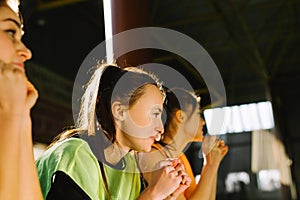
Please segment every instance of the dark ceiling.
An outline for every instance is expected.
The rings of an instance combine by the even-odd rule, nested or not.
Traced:
[[[39,64],[56,73],[61,75],[67,79],[74,80],[78,68],[85,57],[98,43],[104,40],[104,32],[102,3],[99,1],[76,0],[38,1],[25,0],[21,2],[24,8],[26,36],[24,40],[33,52],[33,57],[32,61]]]
[[[221,1],[213,0],[155,0],[147,1],[129,0],[125,1],[114,0],[114,11],[115,21],[120,25],[137,21],[136,26],[149,26],[162,27],[178,31],[194,39],[206,49],[218,67],[225,85],[228,105],[269,100],[285,111],[284,116],[295,110],[282,105],[288,105],[296,99],[300,98],[299,82],[300,78],[300,47],[300,2],[295,0],[252,0],[248,1],[236,0]],[[33,52],[32,62],[63,77],[72,83],[82,62],[92,49],[105,39],[102,0],[22,0],[21,5],[25,19],[25,27],[26,33],[24,41]],[[190,79],[195,89],[204,96],[208,96],[208,92],[202,80],[192,72],[190,65],[181,58],[168,52],[155,52],[153,62],[163,63],[173,67]],[[208,106],[210,101],[205,98],[203,103]],[[118,33],[123,28],[116,28]],[[128,24],[127,29],[132,28]]]
[[[279,135],[286,146],[288,154],[293,158],[295,171],[293,172],[298,184],[300,184],[300,152],[299,120],[300,107],[298,102],[300,98],[300,0],[150,0],[112,0],[114,4],[115,20],[120,24],[138,21],[137,27],[144,26],[162,27],[178,31],[194,39],[206,49],[218,67],[225,85],[227,100],[227,104],[232,105],[262,101],[271,99],[273,105],[275,121]],[[40,100],[34,113],[35,140],[46,143],[61,130],[64,126],[72,124],[70,117],[71,94],[74,79],[83,60],[93,48],[105,39],[102,0],[21,0],[22,8],[25,19],[25,26],[26,34],[24,41],[32,50],[34,55],[28,66],[40,72],[32,72],[30,77],[40,91]],[[205,97],[209,95],[204,83],[198,76],[194,74],[190,64],[177,55],[162,51],[155,51],[153,62],[162,63],[173,67],[186,76],[192,83],[195,89]],[[202,98],[205,107],[211,103],[209,98]],[[219,97],[220,102],[224,101],[224,97]],[[54,73],[44,72],[46,70]],[[146,23],[141,23],[144,19]],[[219,102],[214,102],[217,106]]]
[[[266,89],[272,81],[281,85],[287,82],[299,80],[300,76],[299,59],[300,51],[298,47],[300,39],[299,31],[300,15],[299,17],[300,2],[295,0],[253,0],[249,1],[231,0],[227,1],[207,0],[203,1],[193,0],[153,0],[147,1],[148,23],[143,25],[168,28],[181,32],[192,38],[202,45],[211,56],[218,67],[226,87],[229,105],[266,99]],[[34,54],[32,61],[41,65],[48,69],[73,81],[78,69],[85,56],[98,44],[104,40],[104,26],[102,0],[23,0],[22,5],[25,18],[27,35],[24,40],[32,50]],[[183,65],[181,60],[164,53],[155,56],[155,61],[164,62],[170,65]],[[135,12],[135,17],[139,19],[140,11],[136,5],[142,5],[137,1],[131,0],[126,2],[126,16]],[[288,85],[295,89],[296,85]],[[114,2],[122,2],[117,0]]]
[[[299,12],[300,2],[296,0],[252,0],[248,1],[236,0],[221,1],[213,0],[155,0],[147,1],[129,0],[125,1],[114,0],[116,22],[129,20],[134,21],[141,21],[145,18],[145,23],[141,23],[137,26],[149,26],[162,27],[178,31],[194,39],[206,49],[218,67],[225,85],[227,97],[227,103],[231,105],[259,101],[268,99],[274,101],[278,99],[277,105],[283,105],[283,99],[295,99],[299,98],[300,62],[300,16]],[[93,48],[105,39],[102,0],[23,0],[21,2],[23,13],[25,17],[25,27],[26,33],[24,41],[33,52],[32,62],[69,80],[73,81],[83,60]],[[205,95],[207,90],[201,88],[204,83],[191,72],[189,64],[181,58],[174,56],[167,52],[155,52],[154,62],[160,62],[171,66],[178,70],[191,80],[197,90]]]

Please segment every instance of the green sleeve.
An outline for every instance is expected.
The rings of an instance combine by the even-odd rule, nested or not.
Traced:
[[[59,143],[58,143],[52,147],[41,157],[37,161],[37,165],[38,173],[44,197],[45,198],[51,187],[51,181],[53,174],[57,171],[61,171],[65,173],[73,179],[75,183],[79,186],[89,195],[91,199],[105,199],[105,191],[103,187],[101,172],[99,166],[97,158],[94,156],[87,143],[80,139],[75,138],[71,138]]]
[[[51,180],[54,173],[58,171],[61,171],[68,175],[92,200],[101,200],[108,199],[103,182],[100,167],[97,159],[92,152],[88,144],[84,140],[76,138],[70,138],[54,145],[49,149],[38,159],[36,164],[44,198],[46,197],[51,187]],[[123,199],[134,200],[139,196],[140,190],[140,174],[135,159],[132,155],[128,154],[124,157],[126,164],[125,170],[118,170],[110,167],[104,164],[104,170],[107,178],[107,182],[110,193],[113,200]]]

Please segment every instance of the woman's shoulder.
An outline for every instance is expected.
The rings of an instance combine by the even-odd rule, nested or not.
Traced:
[[[58,142],[53,145],[48,149],[46,150],[45,154],[55,154],[60,153],[58,154],[66,153],[70,153],[79,149],[87,149],[89,148],[87,143],[82,139],[78,138],[74,138],[73,137],[66,139],[62,141]]]
[[[44,194],[47,194],[50,189],[51,185],[51,181],[54,174],[58,172],[62,172],[72,179],[75,183],[87,193],[91,197],[95,197],[92,199],[97,199],[98,190],[98,186],[101,182],[101,174],[99,164],[97,159],[92,152],[87,142],[80,138],[74,138],[72,137],[56,143],[52,146],[38,159],[36,163],[39,176],[42,184],[40,185],[44,186]]]
[[[55,144],[44,153],[36,162],[37,167],[39,171],[43,172],[44,171],[52,171],[53,173],[57,171],[63,171],[71,177],[75,176],[79,174],[85,174],[88,170],[92,174],[99,174],[100,170],[99,169],[99,164],[97,159],[92,152],[88,144],[83,139],[77,138],[69,138]]]
[[[82,160],[91,160],[91,159],[97,162],[97,160],[93,154],[88,144],[83,139],[77,138],[69,138],[62,141],[58,142],[45,151],[43,155],[37,160],[37,165],[41,162],[52,162],[50,163],[56,162],[54,163],[63,162],[69,162],[73,161],[73,162],[79,159]]]
[[[53,145],[50,149],[51,149],[52,147],[53,151],[66,152],[66,153],[72,151],[70,152],[75,151],[79,149],[85,149],[89,150],[90,149],[88,144],[87,143],[87,142],[80,138],[71,137],[71,138],[66,139],[57,143]]]

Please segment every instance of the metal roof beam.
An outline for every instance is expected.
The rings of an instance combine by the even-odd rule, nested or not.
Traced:
[[[64,1],[59,0],[57,1],[53,1],[45,3],[46,2],[39,1],[37,6],[37,10],[39,11],[43,11],[53,9],[62,7],[83,2],[87,2],[89,0],[62,0]]]

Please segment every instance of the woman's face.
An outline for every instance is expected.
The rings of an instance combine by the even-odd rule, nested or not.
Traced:
[[[160,90],[155,86],[150,84],[145,87],[144,93],[130,109],[126,111],[126,115],[122,125],[121,129],[123,133],[124,139],[123,143],[128,147],[137,151],[149,152],[151,150],[151,146],[154,142],[156,136],[163,133],[163,124],[161,118],[162,111],[163,107],[163,97]]]
[[[31,58],[31,53],[21,41],[22,35],[21,23],[19,17],[7,6],[0,6],[0,61],[4,62],[6,64],[10,64],[20,68],[24,69],[24,62],[29,59]]]
[[[205,122],[200,115],[200,109],[198,104],[195,110],[194,108],[194,110],[192,114],[187,120],[185,124],[185,134],[189,134],[191,136],[191,140],[195,142],[202,141],[203,139],[203,128],[205,124]]]

